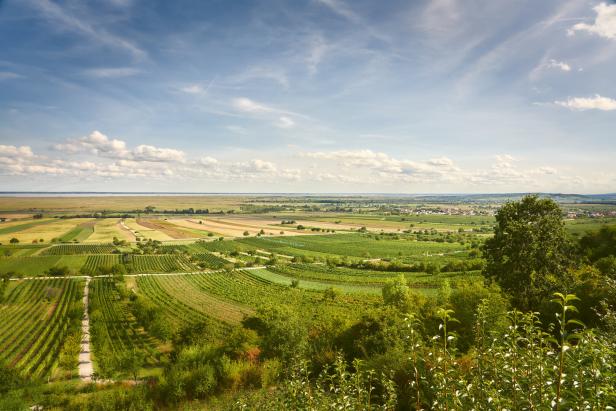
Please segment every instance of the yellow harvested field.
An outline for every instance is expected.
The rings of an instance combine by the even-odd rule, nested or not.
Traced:
[[[34,215],[30,214],[26,214],[8,213],[0,213],[0,218],[4,218],[8,220],[23,219],[28,219],[32,217]]]
[[[132,218],[128,218],[124,220],[124,224],[131,230],[132,230],[135,236],[147,239],[157,240],[162,241],[170,241],[175,240],[169,236],[162,232],[145,227],[137,223],[136,219]]]
[[[212,232],[216,236],[222,236],[225,235],[220,232],[208,229],[204,224],[199,224],[200,220],[205,223],[205,219],[179,219],[172,219],[166,220],[170,223],[182,227],[195,230],[199,230],[205,232]]]
[[[333,222],[327,222],[312,220],[294,220],[296,225],[302,225],[306,227],[316,227],[324,229],[341,230],[356,230],[362,227],[361,225],[357,224],[347,224],[343,223],[337,224]]]
[[[225,195],[215,195],[118,195],[96,196],[66,196],[0,197],[0,211],[16,211],[26,213],[35,210],[41,210],[45,212],[62,212],[79,213],[103,211],[122,211],[143,210],[148,206],[153,206],[156,210],[195,209],[208,209],[212,211],[239,209],[240,204],[245,203],[245,197]]]
[[[130,235],[130,233],[120,227],[120,219],[110,218],[97,221],[94,227],[94,232],[83,242],[90,243],[108,243],[112,242],[114,237],[116,237],[121,240],[134,241],[134,236]]]
[[[43,239],[45,243],[49,243],[54,238],[58,238],[71,230],[80,224],[84,223],[84,219],[58,219],[52,222],[46,222],[49,220],[40,220],[41,224],[37,224],[20,231],[10,233],[0,234],[0,243],[8,243],[11,238],[17,238],[22,243],[30,243],[34,240],[38,240]]]
[[[371,231],[398,232],[402,229],[406,228],[401,223],[387,224],[391,222],[380,221],[370,222],[365,224],[345,222],[343,221],[337,224],[331,221],[323,221],[315,219],[316,220],[296,220],[296,223],[309,227],[318,227],[323,229],[344,230],[357,230],[365,226],[367,230]]]
[[[306,231],[300,231],[293,228],[292,229],[270,225],[280,222],[278,220],[266,219],[223,217],[225,218],[211,217],[206,218],[182,219],[169,220],[173,223],[187,227],[186,222],[192,223],[191,228],[196,228],[213,232],[226,237],[243,237],[246,231],[251,235],[257,235],[262,229],[268,235],[305,235],[314,233]],[[203,224],[198,224],[200,220]]]
[[[51,220],[56,220],[52,218],[43,218],[45,219],[35,220],[31,219],[21,220],[16,220],[10,221],[0,222],[0,230],[4,228],[27,224],[36,222],[39,223],[47,222]]]
[[[132,230],[126,225],[124,219],[120,219],[117,224],[117,228],[123,233],[125,239],[132,242],[136,241],[136,236]]]

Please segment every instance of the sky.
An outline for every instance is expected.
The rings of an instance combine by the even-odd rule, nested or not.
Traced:
[[[562,0],[384,0],[260,0],[108,0],[104,1],[0,0],[0,191],[118,191],[380,193],[482,193],[525,192],[616,193],[616,4],[612,1]]]

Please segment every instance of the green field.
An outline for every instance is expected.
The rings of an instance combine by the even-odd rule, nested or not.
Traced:
[[[36,379],[50,376],[57,365],[60,350],[65,338],[71,333],[78,332],[81,315],[83,311],[81,300],[83,280],[57,279],[55,280],[35,280],[19,282],[8,291],[4,301],[0,308],[0,360],[29,378]]]
[[[34,220],[29,222],[11,225],[5,227],[0,224],[0,235],[10,234],[15,233],[34,227],[44,224],[52,223],[57,220],[51,219],[44,219],[39,220]]]
[[[12,272],[27,276],[42,276],[47,269],[54,267],[67,267],[76,274],[86,262],[86,256],[68,255],[48,255],[41,256],[0,258],[0,272]]]
[[[66,255],[89,254],[108,254],[113,252],[117,249],[113,245],[107,244],[101,244],[97,245],[89,244],[63,244],[52,246],[44,250],[41,254],[44,255]]]
[[[144,331],[137,323],[135,319],[131,314],[125,302],[123,302],[113,280],[108,278],[94,279],[90,284],[90,314],[92,325],[91,329],[93,352],[93,360],[98,371],[104,373],[106,367],[114,370],[127,352],[136,350],[142,354],[145,360],[144,366],[158,366],[160,354],[158,347],[159,342]]]
[[[89,221],[79,225],[59,238],[59,241],[64,242],[69,242],[73,241],[76,242],[80,242],[86,240],[94,231],[94,227],[95,221]]]
[[[464,251],[465,247],[460,244],[419,241],[403,236],[398,239],[376,239],[372,236],[361,234],[339,234],[335,235],[291,237],[261,238],[251,238],[236,240],[242,244],[249,245],[255,248],[292,256],[301,255],[320,257],[337,256],[341,257],[348,256],[368,259],[375,258],[399,258],[404,261],[411,261],[432,255],[451,253]]]
[[[187,259],[180,255],[134,255],[126,262],[130,272],[139,273],[155,273],[196,271],[196,267]]]
[[[381,287],[374,285],[357,285],[341,282],[332,282],[309,280],[302,279],[298,284],[298,288],[312,290],[324,291],[329,288],[333,288],[346,293],[351,293],[381,295]],[[278,284],[287,286],[291,286],[292,282],[292,278],[266,269],[258,269],[247,271],[248,273],[273,284]]]

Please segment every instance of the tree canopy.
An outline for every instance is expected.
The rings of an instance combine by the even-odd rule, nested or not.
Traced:
[[[496,214],[496,224],[494,228],[494,236],[486,241],[482,249],[487,263],[482,273],[488,278],[495,281],[512,296],[513,306],[526,310],[535,308],[547,297],[565,283],[564,278],[572,263],[572,247],[565,229],[560,207],[551,199],[542,199],[532,194],[519,201],[505,203]]]

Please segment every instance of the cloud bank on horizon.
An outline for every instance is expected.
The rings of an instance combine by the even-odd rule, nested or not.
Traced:
[[[537,191],[593,193],[616,191],[616,81],[616,3],[579,1],[432,0],[379,2],[339,0],[205,2],[184,0],[177,2],[130,0],[95,3],[43,0],[0,2],[0,190],[67,191],[366,192],[492,192]]]

